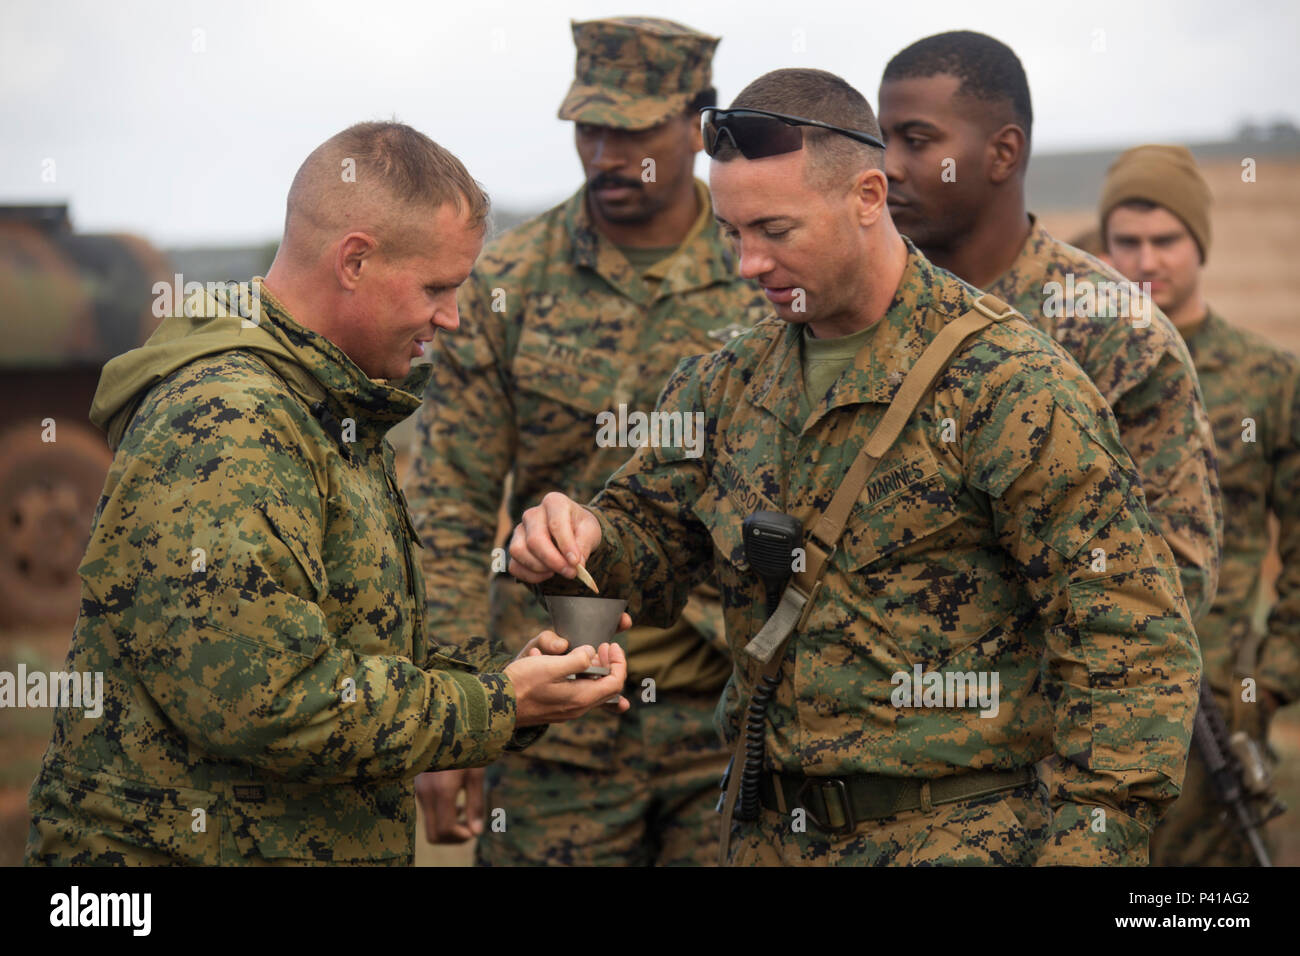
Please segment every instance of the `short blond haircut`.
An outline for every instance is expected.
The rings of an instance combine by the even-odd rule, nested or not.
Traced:
[[[288,194],[284,243],[297,254],[312,257],[337,236],[356,229],[374,234],[384,255],[400,258],[417,250],[422,219],[449,203],[473,225],[484,227],[491,207],[487,194],[452,153],[412,127],[396,122],[362,122],[347,128],[316,148],[300,166]]]

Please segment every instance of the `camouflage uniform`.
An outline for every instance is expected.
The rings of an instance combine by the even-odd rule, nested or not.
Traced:
[[[1260,704],[1241,701],[1242,679],[1250,676],[1285,705],[1300,697],[1300,503],[1300,361],[1250,333],[1234,327],[1211,311],[1203,322],[1184,332],[1213,421],[1226,515],[1221,581],[1211,612],[1197,624],[1205,675],[1232,730],[1244,730],[1263,744],[1267,740],[1269,717]],[[1253,865],[1256,860],[1235,826],[1221,817],[1223,808],[1213,790],[1197,748],[1191,748],[1185,790],[1152,836],[1152,863],[1160,865]],[[1269,547],[1268,514],[1278,517],[1283,570],[1277,582],[1278,600],[1261,635],[1252,623],[1260,599],[1261,567]]]
[[[104,711],[98,720],[68,708],[56,710],[52,739],[30,797],[32,824],[25,859],[46,864],[412,863],[414,847],[413,778],[427,769],[483,765],[500,756],[514,735],[515,699],[510,681],[500,673],[477,673],[425,639],[423,589],[414,554],[418,543],[396,484],[388,430],[415,410],[428,370],[393,385],[371,380],[332,343],[298,325],[263,288],[259,324],[243,329],[231,303],[209,299],[186,314],[226,318],[168,318],[145,347],[107,363],[92,415],[116,449],[84,560],[82,602],[67,667],[104,674]]]
[[[1217,585],[1223,522],[1212,432],[1190,357],[1176,329],[1154,304],[1150,302],[1150,325],[1136,328],[1130,317],[1117,318],[1046,314],[1046,283],[1066,283],[1066,275],[1073,275],[1075,284],[1109,282],[1128,283],[1117,271],[1050,235],[1036,222],[1016,262],[986,290],[1003,299],[1063,346],[1094,382],[1113,410],[1124,446],[1137,464],[1149,514],[1173,552],[1193,621],[1207,613]]]
[[[512,521],[552,489],[586,502],[630,455],[632,449],[597,445],[599,413],[647,413],[679,359],[713,350],[767,313],[766,301],[756,287],[735,277],[735,260],[714,221],[707,188],[696,182],[701,214],[673,255],[641,273],[593,226],[583,189],[568,201],[489,244],[460,297],[461,330],[437,339],[431,388],[460,396],[455,406],[427,404],[420,417],[408,490],[425,547],[424,560],[431,626],[457,643],[472,661],[515,635],[518,628],[548,626],[547,614],[532,592],[505,576],[489,580],[491,552],[505,479],[513,480],[506,508]],[[477,843],[479,863],[636,864],[709,863],[716,855],[718,819],[713,807],[727,757],[711,721],[718,693],[729,675],[716,589],[697,589],[680,622],[665,630],[637,627],[627,635],[630,713],[618,717],[599,711],[550,731],[527,755],[512,756],[489,770],[487,808],[506,811],[504,832],[488,829]],[[692,93],[708,87],[708,59],[717,41],[662,21],[633,18],[574,25],[579,76],[560,111],[561,118],[612,126],[642,127],[684,110]]]
[[[982,331],[964,346],[878,466],[848,523],[807,623],[788,643],[765,734],[768,764],[782,775],[872,774],[931,780],[974,770],[1039,770],[1036,785],[864,822],[848,835],[831,836],[767,809],[734,840],[732,862],[895,863],[1146,863],[1148,830],[1179,790],[1190,736],[1199,660],[1172,556],[1152,527],[1110,411],[1095,388],[1060,349],[1017,317]],[[798,326],[767,320],[714,354],[679,365],[659,403],[663,411],[703,411],[708,439],[702,459],[686,458],[678,448],[641,448],[595,500],[604,540],[587,562],[603,589],[629,599],[633,615],[654,624],[674,619],[693,581],[715,571],[737,672],[719,704],[719,718],[730,740],[738,735],[738,693],[748,700],[761,667],[739,652],[763,623],[762,585],[745,564],[741,520],[758,509],[783,511],[802,521],[825,506],[908,370],[940,327],[969,309],[977,291],[926,261],[909,242],[907,266],[897,292],[872,341],[808,415],[803,405]],[[962,707],[914,710],[894,705],[895,677],[914,668],[999,674],[1000,706],[989,718]]]

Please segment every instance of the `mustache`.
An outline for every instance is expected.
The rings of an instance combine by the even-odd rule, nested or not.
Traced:
[[[600,173],[589,182],[589,187],[594,190],[615,187],[623,187],[640,189],[642,185],[639,180],[632,180],[607,173]]]

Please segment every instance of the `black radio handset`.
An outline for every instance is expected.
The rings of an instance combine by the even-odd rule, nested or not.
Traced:
[[[766,594],[766,609],[768,618],[775,612],[787,582],[792,573],[793,552],[802,545],[803,527],[794,517],[778,512],[759,511],[744,520],[742,530],[746,561],[763,582]]]
[[[743,539],[746,561],[764,583],[767,615],[769,619],[775,612],[793,570],[794,551],[802,545],[803,531],[802,524],[788,514],[760,510],[743,521]],[[759,798],[759,778],[763,767],[766,711],[780,680],[779,674],[762,677],[751,698],[745,718],[745,760],[738,799],[732,817],[742,820],[757,819]]]

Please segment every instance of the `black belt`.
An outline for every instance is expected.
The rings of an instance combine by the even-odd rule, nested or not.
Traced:
[[[765,808],[782,814],[801,806],[818,830],[830,833],[849,833],[862,821],[883,818],[917,809],[928,810],[933,805],[949,803],[1021,787],[1036,780],[1036,774],[1032,766],[1010,771],[977,771],[930,780],[894,777],[877,774],[863,774],[835,777],[763,773],[759,785],[760,803]]]

